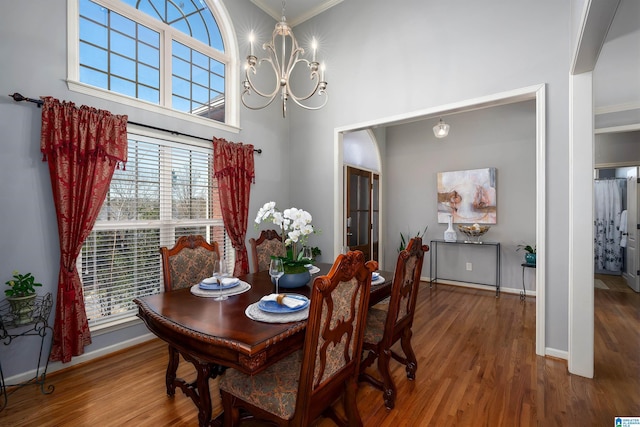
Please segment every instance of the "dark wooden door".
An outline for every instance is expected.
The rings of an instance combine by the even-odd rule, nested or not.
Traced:
[[[345,216],[346,232],[345,241],[347,246],[352,250],[361,250],[365,255],[366,259],[378,260],[379,244],[378,240],[379,214],[379,176],[371,172],[347,166],[345,175],[346,189],[346,209]]]

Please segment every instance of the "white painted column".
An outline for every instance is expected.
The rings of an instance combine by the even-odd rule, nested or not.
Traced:
[[[570,121],[569,166],[570,170],[569,197],[569,211],[570,215],[569,228],[570,251],[569,258],[569,334],[568,347],[569,353],[568,368],[570,373],[592,378],[594,373],[594,300],[593,211],[594,126],[592,72],[570,76]]]

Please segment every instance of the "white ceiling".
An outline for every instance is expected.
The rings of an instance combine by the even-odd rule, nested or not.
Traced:
[[[344,0],[288,0],[285,5],[285,14],[288,23],[292,28],[305,21],[342,2]],[[250,0],[256,5],[279,22],[280,18],[281,20],[283,0]]]

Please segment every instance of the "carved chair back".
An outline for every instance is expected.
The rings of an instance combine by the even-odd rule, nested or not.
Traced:
[[[282,237],[274,230],[263,230],[257,240],[252,237],[249,241],[252,251],[252,268],[254,273],[260,271],[268,270],[270,262],[271,256],[284,256],[286,255],[282,241]]]
[[[376,308],[370,308],[368,316],[363,347],[366,356],[360,368],[360,380],[368,382],[382,390],[386,408],[393,409],[395,402],[396,388],[391,376],[389,366],[390,357],[405,365],[408,379],[414,379],[417,368],[417,360],[411,345],[412,328],[424,256],[429,249],[427,245],[423,245],[421,237],[414,237],[410,241],[406,249],[400,252],[397,261],[388,308],[386,312]],[[379,372],[383,379],[380,380],[365,372],[366,368],[372,365],[376,358]],[[390,349],[397,340],[401,340],[401,347],[405,355],[404,357]]]
[[[200,235],[181,236],[172,248],[162,247],[160,249],[162,263],[164,286],[165,291],[169,291],[189,287],[200,282],[203,279],[211,276],[213,271],[213,261],[219,258],[219,251],[217,241],[210,244]]]
[[[313,283],[307,328],[305,336],[304,353],[300,377],[296,411],[306,412],[305,421],[310,422],[316,418],[339,397],[344,393],[346,388],[353,387],[346,395],[345,410],[349,419],[359,418],[355,401],[355,394],[362,351],[363,336],[369,300],[371,283],[371,275],[378,267],[376,260],[365,262],[364,254],[360,251],[352,251],[344,255],[339,255],[329,273],[325,276],[317,277]],[[348,398],[353,391],[354,402],[349,402]]]

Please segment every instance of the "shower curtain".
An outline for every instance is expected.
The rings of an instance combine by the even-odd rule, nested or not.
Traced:
[[[622,189],[625,181],[617,179],[606,179],[604,180],[595,180],[594,187],[594,202],[595,207],[594,220],[594,245],[595,269],[616,272],[621,272],[623,262],[620,243],[620,220],[622,209]]]

